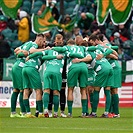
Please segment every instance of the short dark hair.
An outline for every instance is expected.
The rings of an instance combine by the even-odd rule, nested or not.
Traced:
[[[88,42],[84,40],[81,44],[81,46],[86,46],[87,47],[88,46]]]
[[[70,44],[75,45],[75,41],[71,38],[67,41],[67,44]]]
[[[90,40],[94,41],[99,40],[98,36],[93,34],[93,36],[92,34],[89,38],[89,42]]]
[[[98,36],[99,40],[104,41],[104,36],[105,35],[101,34],[96,35]]]
[[[39,35],[38,33],[36,37],[44,37],[44,34],[40,33]]]

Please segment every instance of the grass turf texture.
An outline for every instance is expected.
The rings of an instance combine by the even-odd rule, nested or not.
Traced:
[[[121,117],[119,118],[82,118],[78,117],[81,113],[81,108],[74,108],[73,111],[73,118],[11,118],[9,117],[10,113],[10,109],[8,108],[1,108],[0,111],[0,133],[90,133],[88,132],[97,133],[133,133],[133,109],[131,108],[120,108],[120,113]],[[96,115],[100,116],[103,113],[104,109],[102,108],[98,108],[98,114]],[[32,109],[31,110],[34,114],[35,110],[36,109]],[[19,109],[17,109],[17,112],[19,112]],[[67,108],[66,111],[67,113]]]

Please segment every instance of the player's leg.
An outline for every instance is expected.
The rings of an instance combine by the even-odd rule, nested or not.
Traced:
[[[95,79],[95,74],[94,69],[90,68],[88,68],[88,81],[87,85],[88,85],[87,89],[90,103],[91,108],[91,112],[92,112],[93,100],[93,95],[94,87],[93,87]]]
[[[54,116],[52,117],[57,118],[58,117],[58,113],[59,103],[59,91],[57,90],[53,90],[53,98],[54,112]]]
[[[92,110],[92,114],[91,112],[90,117],[97,117],[97,113],[96,115],[97,112],[97,109],[99,101],[99,97],[100,87],[94,87],[93,98]]]
[[[73,69],[68,72],[67,83],[68,87],[67,98],[68,114],[68,117],[72,117],[72,112],[73,98],[73,90],[74,88],[77,84],[78,79],[78,75],[79,75],[77,71],[77,68],[75,68]]]
[[[114,74],[113,72],[114,78],[114,85],[111,89],[112,98],[113,106],[114,111],[113,109],[114,117],[120,117],[119,112],[119,99],[118,92],[118,88],[121,87],[121,82],[122,84],[121,77],[121,68],[118,62],[116,62],[116,66],[113,68]]]
[[[22,87],[22,68],[17,65],[17,63],[15,63],[12,69],[12,74],[13,88],[14,88],[11,98],[11,113],[10,117],[19,117],[20,115],[16,113],[16,107],[18,95],[20,91],[20,90]]]
[[[119,102],[118,89],[116,88],[112,88],[111,91],[113,104],[112,107],[113,105],[113,114],[114,112],[113,117],[119,117]]]
[[[26,111],[23,100],[23,90],[20,90],[19,99],[20,106],[21,110],[21,114],[22,116],[26,114]]]
[[[86,111],[86,116],[90,115],[89,114],[89,108],[88,104],[89,100],[88,95],[89,97],[88,88],[87,86],[86,91],[87,100]]]
[[[29,117],[36,117],[32,115],[31,114],[30,105],[29,101],[29,97],[31,92],[29,88],[32,88],[30,82],[31,76],[31,72],[33,75],[33,71],[31,67],[24,67],[22,71],[23,83],[24,92],[23,95],[23,99],[24,105],[26,109],[26,113],[25,117],[31,118]]]
[[[62,86],[62,87],[60,91],[60,108],[61,112],[60,116],[63,117],[68,117],[66,116],[64,110],[65,112],[66,99],[65,89],[66,87],[66,82],[64,83],[63,81]]]
[[[26,109],[26,116],[27,114],[26,118],[27,117],[31,115],[30,105],[29,100],[29,94],[30,92],[28,88],[25,88],[24,91],[24,95],[23,99],[24,105]]]
[[[53,90],[50,90],[49,101],[48,107],[49,117],[52,117],[52,111],[53,99]]]
[[[109,113],[111,102],[111,95],[110,90],[111,86],[115,85],[114,84],[113,75],[113,71],[112,67],[109,68],[105,70],[109,72],[108,76],[106,71],[106,75],[107,81],[106,86],[108,87],[104,88],[104,92],[106,97],[105,110],[105,111],[101,117],[112,118],[112,114],[111,116]]]
[[[73,93],[74,87],[69,87],[68,90],[67,99],[68,113],[68,117],[72,117],[72,112],[73,98]]]
[[[43,103],[44,111],[44,115],[45,117],[49,117],[48,111],[49,97],[50,93],[50,89],[49,88],[45,88],[43,92]]]
[[[52,83],[51,74],[52,73],[48,72],[45,71],[43,79],[44,80],[43,84],[44,83],[43,98],[43,103],[44,111],[44,115],[45,117],[49,117],[48,111],[48,107],[49,101],[50,90],[52,86]]]
[[[85,88],[81,88],[80,90],[81,94],[81,98],[82,110],[82,117],[85,117],[86,116],[87,104],[88,104],[87,101],[88,103],[87,98],[87,94],[86,96],[87,92],[86,90],[87,90],[86,86]]]
[[[88,86],[88,92],[90,104],[91,108],[91,112],[92,112],[93,102],[93,97],[94,87],[92,86]]]
[[[36,101],[38,108],[39,113],[38,117],[44,117],[43,112],[43,108],[42,95],[42,89],[35,89],[36,95]]]
[[[58,113],[59,103],[59,93],[61,89],[62,81],[62,76],[60,74],[56,74],[52,73],[52,80],[53,84],[52,82],[52,87],[51,87],[53,91],[53,97],[54,111],[54,116],[52,117],[57,118],[58,117]]]
[[[11,112],[10,117],[19,117],[20,115],[16,113],[16,108],[18,93],[19,95],[19,90],[18,89],[14,89],[11,97]]]
[[[86,66],[83,66],[81,70],[81,67],[79,70],[80,74],[79,72],[79,76],[78,80],[79,78],[79,83],[81,95],[82,110],[82,117],[85,117],[86,115],[88,101],[87,100],[87,91],[88,79],[87,81],[88,77],[88,70]]]
[[[105,107],[105,111],[102,115],[101,117],[107,117],[108,119],[108,117],[112,118],[112,117],[109,113],[111,102],[111,98],[110,87],[107,87],[104,89],[104,93],[106,97]]]
[[[31,88],[35,88],[34,89],[36,93],[36,104],[38,105],[36,105],[38,109],[39,113],[38,117],[45,117],[41,114],[43,113],[43,109],[42,96],[42,86],[41,79],[39,71],[35,68],[31,68],[28,74],[29,74],[28,77],[29,75],[29,80]],[[33,72],[34,70],[34,74]]]

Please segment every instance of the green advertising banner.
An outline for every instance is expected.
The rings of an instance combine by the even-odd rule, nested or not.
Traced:
[[[12,79],[12,75],[11,70],[12,72],[12,68],[16,60],[14,59],[6,59],[6,57],[3,61],[3,81],[11,81]],[[42,79],[43,76],[43,72],[45,68],[45,67],[44,63],[40,68],[39,72],[40,70],[40,75]]]
[[[12,67],[14,64],[16,60],[14,59],[10,60],[12,59],[6,59],[6,57],[3,61],[3,80],[6,81],[11,81],[12,79],[11,75]]]

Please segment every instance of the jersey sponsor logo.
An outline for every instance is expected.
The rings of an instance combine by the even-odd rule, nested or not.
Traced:
[[[52,65],[54,65],[52,66],[58,65],[60,64],[56,61],[54,60],[48,63]]]
[[[20,62],[19,65],[20,67],[24,67],[24,63],[22,62]]]
[[[87,79],[89,80],[87,81],[92,81],[94,79],[91,77]]]
[[[115,67],[116,66],[114,61],[111,65],[113,67]]]
[[[37,62],[33,59],[31,59],[27,62]]]

